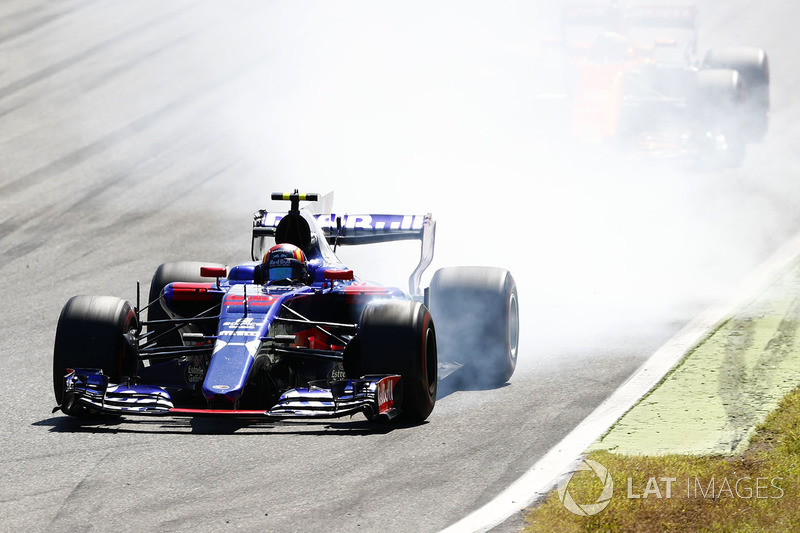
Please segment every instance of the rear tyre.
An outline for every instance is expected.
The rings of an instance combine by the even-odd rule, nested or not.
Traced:
[[[737,71],[743,80],[746,104],[745,108],[746,114],[743,123],[744,136],[748,142],[757,142],[762,141],[768,129],[771,100],[770,95],[770,73],[768,56],[763,49],[746,47],[727,47],[709,50],[704,59],[703,69],[731,69]]]
[[[713,166],[729,167],[738,165],[744,157],[746,148],[746,101],[743,77],[734,69],[709,69],[697,71],[695,98],[693,102],[697,123],[694,130],[704,138],[701,147],[701,163]]]
[[[491,267],[451,267],[438,270],[431,281],[430,292],[431,311],[437,322],[440,360],[460,363],[465,366],[460,372],[469,382],[479,386],[492,387],[502,385],[513,375],[517,364],[519,332],[518,294],[514,278],[507,270]]]
[[[400,383],[402,388],[401,418],[412,422],[423,422],[431,413],[435,405],[438,382],[438,368],[436,335],[433,321],[427,308],[421,302],[402,300],[379,300],[368,303],[361,315],[358,336],[358,356],[360,360],[359,374],[398,374],[402,376]]]
[[[62,404],[64,389],[64,380],[67,368],[101,369],[112,383],[121,383],[124,377],[131,377],[137,374],[138,357],[134,348],[127,341],[123,335],[136,332],[138,325],[135,312],[127,301],[112,296],[75,296],[69,300],[62,310],[58,322],[55,340],[53,362],[53,382],[56,401]]]
[[[205,282],[210,280],[199,275],[201,267],[224,267],[225,265],[215,263],[184,261],[161,264],[156,270],[152,279],[150,287],[148,301],[150,305],[147,310],[147,320],[165,320],[170,318],[160,303],[160,295],[165,286],[174,282]],[[179,330],[173,331],[161,336],[159,335],[173,328],[171,325],[150,325],[148,329],[151,338],[159,337],[155,343],[159,346],[178,346],[184,344]]]

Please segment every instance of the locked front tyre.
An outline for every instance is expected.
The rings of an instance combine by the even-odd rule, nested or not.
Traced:
[[[437,323],[439,355],[440,360],[463,365],[459,372],[466,383],[480,387],[495,387],[504,384],[514,373],[517,361],[519,334],[519,320],[518,297],[515,280],[509,271],[492,267],[451,267],[438,270],[431,281],[429,297],[431,312]]]
[[[60,406],[64,399],[65,377],[68,369],[99,369],[114,383],[120,383],[126,378],[137,376],[138,355],[131,341],[135,337],[138,327],[136,315],[129,302],[115,297],[107,296],[82,296],[71,297],[64,307],[59,318],[55,339],[53,361],[53,381],[56,400]],[[68,414],[81,414],[77,412]]]

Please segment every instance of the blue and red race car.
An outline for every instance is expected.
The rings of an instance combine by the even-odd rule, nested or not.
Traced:
[[[229,268],[219,264],[180,262],[162,264],[155,272],[145,307],[111,296],[75,296],[67,302],[59,318],[54,348],[53,375],[57,408],[72,416],[120,415],[221,416],[276,419],[350,416],[361,411],[370,420],[401,418],[415,423],[427,419],[436,402],[440,360],[487,385],[501,384],[510,378],[516,366],[519,332],[518,299],[515,281],[507,270],[491,267],[456,267],[437,270],[428,288],[420,288],[420,279],[433,258],[435,224],[430,215],[354,215],[316,214],[300,205],[301,200],[320,206],[319,195],[295,193],[274,193],[271,199],[290,201],[289,212],[258,211],[253,224],[251,261]],[[409,279],[409,291],[365,283],[335,256],[336,247],[408,239],[421,240],[420,262]]]

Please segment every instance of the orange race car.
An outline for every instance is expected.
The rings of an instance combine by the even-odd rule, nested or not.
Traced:
[[[561,91],[547,96],[569,102],[569,117],[562,117],[561,123],[569,128],[572,137],[590,143],[615,144],[636,157],[653,157],[724,166],[736,165],[742,160],[747,143],[760,141],[766,133],[769,119],[769,61],[765,51],[759,48],[737,47],[711,49],[701,62],[697,56],[697,11],[691,6],[623,6],[615,3],[610,5],[568,5],[563,9],[561,35],[558,42],[563,52]]]

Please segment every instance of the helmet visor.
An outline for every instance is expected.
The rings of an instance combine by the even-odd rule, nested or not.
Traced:
[[[269,269],[269,282],[278,281],[286,279],[294,279],[293,274],[293,268],[289,266],[285,267],[275,267]]]

